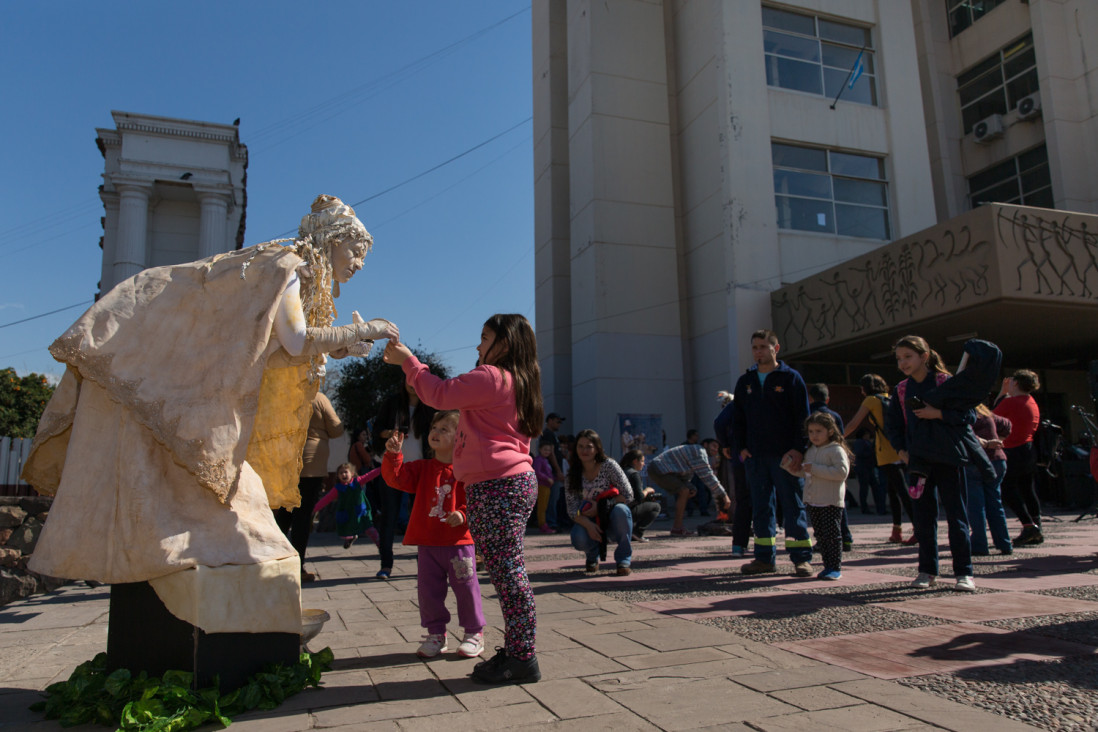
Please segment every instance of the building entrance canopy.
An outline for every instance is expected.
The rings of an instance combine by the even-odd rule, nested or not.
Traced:
[[[921,335],[954,364],[962,343],[972,336],[990,340],[1003,348],[1005,364],[1024,364],[1030,368],[1079,368],[1098,356],[1098,216],[1005,204],[990,204],[774,291],[771,296],[773,322],[782,344],[782,359],[828,362],[866,362],[890,358],[891,343],[905,334]]]

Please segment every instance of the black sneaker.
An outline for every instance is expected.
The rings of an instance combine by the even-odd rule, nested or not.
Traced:
[[[508,656],[505,649],[498,649],[497,653],[493,658],[476,665],[471,675],[473,681],[485,684],[518,684],[533,683],[539,681],[541,676],[536,656],[524,661]]]
[[[1038,544],[1043,543],[1044,539],[1043,535],[1039,528],[1032,526],[1023,527],[1021,534],[1012,541],[1014,547],[1018,547]]]
[[[494,671],[505,662],[507,657],[505,649],[501,647],[495,647],[496,654],[489,659],[478,662],[474,667],[474,673],[485,671]]]

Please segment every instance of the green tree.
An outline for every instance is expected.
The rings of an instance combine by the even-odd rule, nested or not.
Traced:
[[[382,362],[381,354],[384,349],[375,347],[374,353],[369,358],[353,358],[328,362],[329,371],[324,390],[349,429],[358,430],[365,427],[366,423],[376,415],[383,402],[403,387],[405,380],[402,368]],[[427,352],[416,346],[412,351],[421,362],[427,365],[432,373],[442,378],[449,378],[449,372],[437,354]]]
[[[0,436],[19,438],[33,438],[43,411],[55,388],[49,384],[45,376],[33,373],[20,378],[12,367],[0,370]]]

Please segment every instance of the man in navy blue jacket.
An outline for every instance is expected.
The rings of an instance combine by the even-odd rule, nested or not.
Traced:
[[[754,535],[754,560],[740,568],[745,575],[776,572],[776,500],[781,501],[785,532],[785,544],[798,576],[811,576],[811,548],[803,499],[803,482],[780,467],[785,464],[795,471],[799,469],[806,447],[804,424],[810,410],[806,385],[800,374],[776,359],[780,347],[776,334],[768,330],[759,330],[752,334],[751,343],[755,364],[737,381],[732,406],[732,428],[735,444],[743,460],[752,501]]]

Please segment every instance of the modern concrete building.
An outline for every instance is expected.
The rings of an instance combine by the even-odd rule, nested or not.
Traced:
[[[103,294],[119,282],[148,267],[187,262],[241,247],[245,231],[247,147],[240,143],[238,126],[112,111],[116,129],[97,129],[97,144],[105,159],[104,182],[99,191],[105,210],[102,239],[103,261],[99,292]]]
[[[781,356],[804,368],[807,378],[846,385],[867,364],[892,377],[888,350],[862,332],[825,325],[825,342],[797,341],[787,312],[800,286],[831,286],[826,300],[805,300],[816,319],[862,323],[867,290],[842,289],[834,270],[906,243],[990,200],[1098,214],[1095,141],[1098,137],[1098,39],[1083,30],[1098,28],[1098,3],[1081,0],[984,1],[903,0],[535,0],[533,8],[537,326],[547,406],[609,436],[618,413],[662,413],[669,442],[679,442],[688,427],[706,428],[716,411],[715,392],[731,387],[750,362],[749,335],[757,328],[776,327],[785,344]],[[1045,318],[1098,319],[1098,299],[1080,294],[1098,292],[1097,219],[1072,218],[1071,260],[1084,280],[1070,301],[1042,296],[1041,318],[1025,305],[1030,295],[1011,291],[1013,335],[1040,339]],[[1084,361],[1098,354],[1098,337],[1079,336],[1061,349],[1028,348],[1007,365],[1069,369],[1081,386]],[[954,338],[980,329],[932,327],[964,324],[967,304],[936,310],[918,308],[888,326],[888,338],[910,330]],[[1054,229],[1055,215],[989,209],[980,219],[1024,213],[1044,238]],[[1027,236],[989,238],[989,247],[1016,246]],[[964,234],[960,218],[950,234]]]

